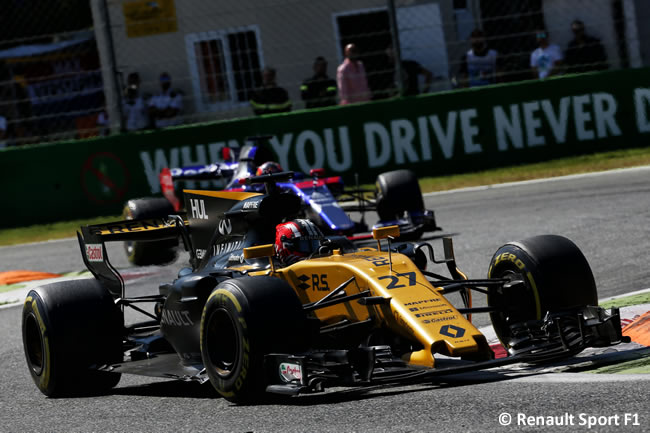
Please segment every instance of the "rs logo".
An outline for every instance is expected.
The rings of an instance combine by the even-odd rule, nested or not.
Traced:
[[[230,220],[228,219],[224,219],[219,222],[218,230],[221,235],[227,235],[231,233],[232,231],[232,224]]]
[[[311,278],[312,280],[312,286],[313,290],[320,291],[329,291],[330,288],[327,281],[327,274],[312,274]]]
[[[205,204],[203,200],[197,199],[190,199],[190,203],[192,215],[193,218],[200,219],[208,220],[209,218],[205,210]]]

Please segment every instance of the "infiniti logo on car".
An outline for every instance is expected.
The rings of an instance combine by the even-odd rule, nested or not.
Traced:
[[[232,224],[230,220],[228,219],[224,219],[219,222],[218,230],[221,235],[227,235],[231,233],[232,231]]]

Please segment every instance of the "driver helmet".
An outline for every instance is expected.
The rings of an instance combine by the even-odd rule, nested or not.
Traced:
[[[256,176],[258,176],[266,174],[278,173],[283,171],[283,170],[279,163],[272,161],[267,161],[258,167],[256,171]]]
[[[317,226],[309,220],[305,219],[297,219],[292,221],[280,224],[276,226],[276,232],[275,249],[276,255],[282,264],[287,266],[307,257],[318,251],[324,238],[323,234]]]

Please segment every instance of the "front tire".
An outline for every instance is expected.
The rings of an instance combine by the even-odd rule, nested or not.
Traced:
[[[489,288],[487,300],[488,305],[504,310],[500,312],[489,313],[498,338],[506,348],[511,348],[514,343],[513,327],[531,321],[541,321],[548,312],[554,313],[578,310],[589,305],[597,305],[598,300],[594,277],[586,258],[577,246],[570,240],[564,237],[553,235],[540,235],[517,242],[510,242],[498,249],[491,260],[487,278],[501,278],[524,281],[524,285],[515,285],[510,288]]]
[[[377,178],[375,186],[377,212],[381,221],[391,221],[401,218],[405,211],[424,211],[424,204],[420,187],[417,178],[414,173],[409,170],[397,170],[380,174]]]
[[[265,390],[264,355],[272,352],[289,353],[304,349],[307,341],[306,318],[299,300],[292,288],[284,281],[273,277],[259,276],[226,280],[218,285],[209,298],[204,308],[201,321],[201,355],[212,385],[227,400],[237,403],[248,403],[261,399]]]
[[[121,312],[114,302],[109,292],[94,279],[58,282],[39,287],[29,292],[23,308],[22,319],[22,331],[24,351],[30,373],[35,383],[41,392],[49,397],[72,396],[102,393],[116,386],[120,379],[121,374],[95,370],[98,367],[122,361],[121,331],[123,327]]]

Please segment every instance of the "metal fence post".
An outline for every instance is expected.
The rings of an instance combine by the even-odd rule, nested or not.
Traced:
[[[92,0],[91,5],[96,41],[102,67],[102,78],[104,89],[106,111],[108,115],[111,134],[123,131],[124,129],[122,114],[122,104],[121,89],[116,66],[115,56],[110,24],[109,13],[106,0]]]
[[[395,0],[388,0],[388,9],[391,32],[393,51],[394,57],[395,77],[397,89],[400,96],[403,94],[403,77],[401,53],[399,35],[399,31],[397,21],[395,4]]]

